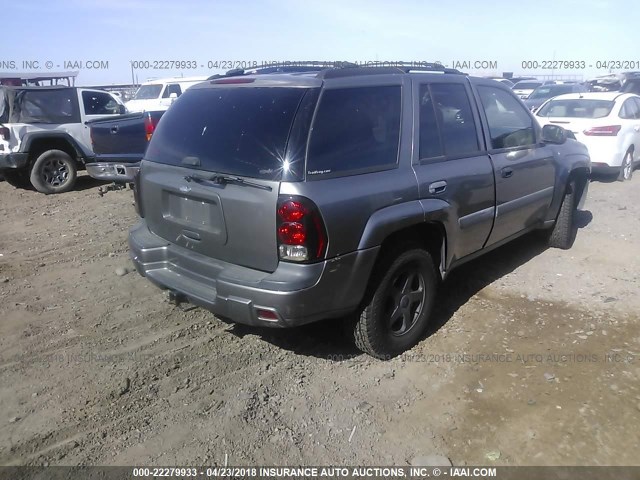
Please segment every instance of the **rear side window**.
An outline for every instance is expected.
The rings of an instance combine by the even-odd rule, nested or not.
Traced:
[[[535,143],[534,121],[530,116],[524,105],[511,94],[498,88],[479,86],[478,90],[487,119],[493,149],[511,148],[531,145]]]
[[[27,90],[17,91],[15,97],[13,110],[10,121],[18,123],[74,123],[79,122],[79,112],[77,108],[77,95],[75,90],[71,89],[54,89],[50,90]]]
[[[310,178],[362,173],[390,168],[397,164],[400,130],[401,108],[401,86],[380,86],[375,87],[332,89],[323,91],[316,114],[309,145],[307,161],[307,174]]]
[[[220,88],[189,88],[162,117],[148,147],[145,159],[155,162],[227,174],[275,180],[280,178],[284,168],[288,168],[284,155],[290,130],[299,104],[307,89],[301,88],[259,87],[253,88],[224,87]]]

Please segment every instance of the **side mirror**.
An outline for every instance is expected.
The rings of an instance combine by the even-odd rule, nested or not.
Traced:
[[[548,124],[542,127],[542,140],[544,143],[557,144],[564,144],[569,136],[567,130],[560,126]]]
[[[178,97],[177,93],[175,92],[171,92],[169,96],[171,102],[173,103]]]
[[[127,109],[126,109],[125,105],[119,105],[119,113],[122,115],[127,113]]]

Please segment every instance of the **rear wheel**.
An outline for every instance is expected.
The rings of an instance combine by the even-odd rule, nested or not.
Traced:
[[[628,151],[625,155],[622,163],[620,172],[618,178],[619,181],[623,181],[630,180],[633,174],[633,160],[631,151]]]
[[[27,173],[21,170],[2,170],[2,175],[7,182],[14,187],[19,188],[28,188],[30,185],[29,177]]]
[[[379,274],[374,277],[372,287],[376,289],[371,294],[370,301],[364,308],[354,326],[354,339],[357,347],[364,352],[378,358],[387,359],[395,356],[411,348],[419,341],[426,331],[434,301],[437,283],[436,271],[431,255],[425,250],[418,248],[409,248],[396,255],[392,254],[382,259],[378,270]]]
[[[47,150],[38,157],[33,165],[30,176],[31,182],[36,189],[40,192],[48,194],[61,193],[71,190],[75,183],[77,176],[77,167],[75,162],[67,153],[60,150]]]

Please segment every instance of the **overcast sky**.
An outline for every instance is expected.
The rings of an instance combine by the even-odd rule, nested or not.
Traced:
[[[567,60],[584,61],[587,69],[553,73],[581,74],[587,77],[608,72],[596,69],[596,63],[609,60],[640,61],[640,2],[633,0],[541,0],[526,2],[495,0],[486,3],[469,0],[432,1],[424,0],[333,0],[307,1],[285,0],[246,1],[166,0],[103,0],[99,2],[80,0],[21,0],[6,2],[2,9],[2,41],[0,47],[0,73],[12,70],[24,72],[23,61],[37,61],[41,71],[65,70],[64,61],[83,62],[77,85],[131,83],[131,61],[175,60],[195,62],[196,69],[136,71],[138,79],[177,75],[203,75],[218,73],[221,69],[207,68],[210,61],[254,62],[295,60],[400,61],[440,61],[449,65],[454,61],[497,61],[497,73],[512,71],[516,73],[552,73],[521,68],[523,61]],[[85,68],[86,60],[108,61],[108,68],[95,70]],[[469,73],[488,74],[493,72],[469,69]]]

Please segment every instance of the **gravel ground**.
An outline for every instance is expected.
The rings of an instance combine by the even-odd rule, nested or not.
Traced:
[[[384,363],[360,354],[340,335],[338,322],[326,322],[292,330],[263,330],[224,323],[202,309],[170,305],[161,291],[131,270],[126,241],[128,227],[135,222],[131,190],[97,194],[99,185],[84,175],[73,193],[49,196],[0,184],[0,465],[221,465],[298,465],[405,465],[432,454],[448,457],[454,465],[639,465],[640,423],[640,337],[639,318],[640,171],[631,182],[593,181],[575,246],[569,251],[545,249],[536,236],[527,236],[462,267],[442,287],[430,333],[420,344],[403,356]]]

